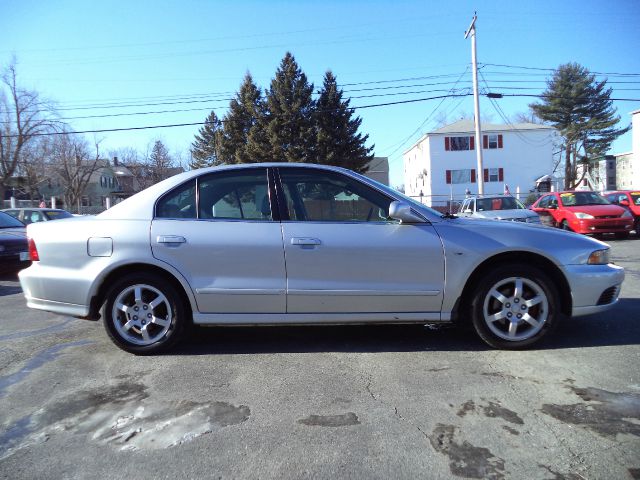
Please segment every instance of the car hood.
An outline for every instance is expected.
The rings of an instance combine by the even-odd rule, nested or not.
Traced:
[[[538,217],[538,214],[532,211],[524,209],[514,209],[510,210],[493,210],[476,212],[472,215],[477,218],[483,218],[497,220],[506,219],[529,218],[533,218]]]
[[[585,205],[581,206],[572,206],[564,207],[564,209],[573,213],[577,213],[580,212],[589,214],[593,216],[619,216],[623,214],[625,210],[621,207],[616,205]]]
[[[446,250],[478,257],[483,259],[488,255],[517,251],[536,253],[545,257],[558,265],[567,265],[584,264],[593,251],[609,247],[606,243],[583,235],[537,224],[532,224],[516,222],[499,222],[475,218],[455,218],[434,225],[443,240]]]

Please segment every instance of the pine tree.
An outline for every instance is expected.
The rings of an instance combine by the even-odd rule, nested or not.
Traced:
[[[163,180],[168,177],[169,170],[172,166],[173,161],[167,149],[160,140],[156,140],[149,156],[148,163],[151,175],[150,174],[153,184]]]
[[[253,139],[251,134],[258,126],[265,114],[264,100],[260,90],[253,81],[251,75],[247,73],[236,97],[231,100],[228,113],[224,116],[221,140],[221,158],[226,163],[251,163],[269,160],[260,157],[254,152],[257,139]]]
[[[192,158],[189,164],[191,169],[196,169],[219,164],[221,162],[219,158],[221,130],[221,123],[213,110],[208,116],[203,127],[200,128],[198,134],[196,134],[195,139],[191,146],[191,154]]]
[[[359,117],[353,118],[353,111],[349,107],[350,100],[342,100],[343,91],[338,88],[336,78],[331,71],[327,71],[324,78],[322,89],[316,105],[316,111],[314,116],[316,128],[316,161],[319,163],[344,167],[362,173],[366,172],[369,163],[373,158],[373,147],[366,148],[365,144],[369,135],[362,136],[358,131],[362,121]]]
[[[306,75],[302,72],[292,54],[287,51],[266,94],[266,106],[268,113],[260,123],[265,132],[267,144],[257,146],[258,155],[271,161],[282,162],[315,162],[315,136],[312,116],[315,106],[312,97],[314,86],[308,82]],[[260,137],[261,133],[257,132],[252,136]],[[266,147],[268,151],[260,150],[261,146]]]
[[[606,79],[599,82],[589,70],[576,63],[569,63],[559,67],[549,81],[541,103],[530,104],[530,107],[537,116],[557,129],[562,137],[565,162],[565,189],[573,189],[581,181],[577,177],[577,166],[580,162],[585,165],[606,153],[615,139],[626,132],[629,128],[615,129],[616,125],[620,120],[610,98],[613,89],[606,87]]]

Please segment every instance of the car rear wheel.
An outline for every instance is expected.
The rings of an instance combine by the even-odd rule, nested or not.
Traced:
[[[107,294],[103,314],[105,328],[112,341],[120,348],[128,352],[138,354],[157,354],[173,346],[181,337],[185,329],[187,321],[185,307],[181,297],[173,285],[166,280],[145,274],[133,274],[125,277],[117,282]]]
[[[634,224],[634,228],[636,236],[640,237],[640,217],[639,217],[635,219]]]
[[[517,264],[497,268],[485,277],[473,293],[471,302],[472,320],[475,329],[484,342],[495,348],[506,349],[518,349],[527,347],[539,341],[555,328],[561,316],[560,303],[558,295],[551,279],[538,269],[522,264]]]

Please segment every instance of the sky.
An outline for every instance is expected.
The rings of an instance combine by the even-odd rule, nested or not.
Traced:
[[[360,130],[377,156],[389,156],[392,186],[403,184],[402,153],[426,133],[446,122],[473,115],[473,96],[451,97],[471,92],[471,42],[463,35],[477,11],[477,53],[480,70],[480,92],[539,96],[554,68],[575,61],[608,80],[615,98],[632,100],[614,102],[623,126],[630,124],[630,112],[640,109],[639,0],[435,1],[370,0],[278,1],[152,1],[0,0],[0,68],[17,59],[18,83],[57,103],[58,113],[74,131],[125,129],[131,130],[86,134],[91,141],[98,140],[103,153],[123,148],[137,148],[142,154],[157,139],[186,161],[198,125],[140,129],[144,127],[203,122],[212,109],[221,118],[248,71],[260,88],[267,88],[287,50],[291,52],[310,81],[319,89],[324,73],[331,69],[362,122]],[[492,101],[483,96],[480,100],[481,120],[499,124],[529,110],[528,105],[538,99],[528,96],[506,97]],[[616,141],[610,154],[631,151],[630,132]]]

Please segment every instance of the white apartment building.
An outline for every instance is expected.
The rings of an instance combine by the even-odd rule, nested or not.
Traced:
[[[615,155],[616,159],[616,188],[623,190],[640,189],[640,110],[631,112],[632,118],[632,151]]]
[[[406,195],[421,198],[428,206],[445,206],[450,201],[464,198],[466,191],[477,195],[477,181],[479,174],[483,175],[485,194],[503,193],[507,185],[513,195],[518,189],[525,195],[534,188],[536,179],[552,174],[554,145],[556,131],[553,127],[529,123],[503,125],[482,123],[483,172],[477,172],[477,164],[474,121],[470,120],[461,120],[425,135],[403,154],[405,190]]]

